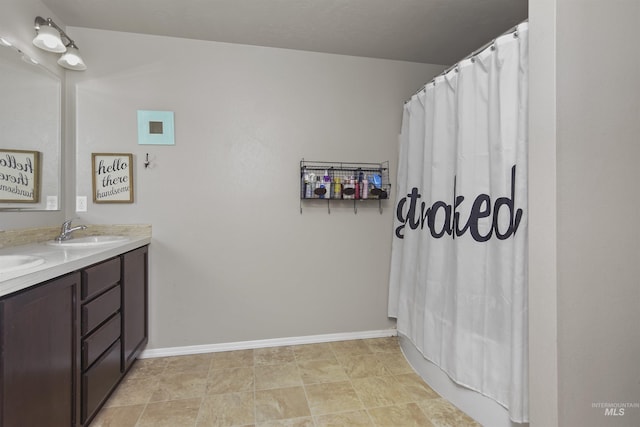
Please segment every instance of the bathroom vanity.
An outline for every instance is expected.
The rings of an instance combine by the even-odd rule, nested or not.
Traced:
[[[148,340],[148,238],[132,238],[120,243],[93,248],[59,248],[40,243],[12,249],[11,254],[22,251],[43,258],[45,262],[23,274],[0,275],[0,426],[38,426],[61,427],[88,425],[130,368]]]

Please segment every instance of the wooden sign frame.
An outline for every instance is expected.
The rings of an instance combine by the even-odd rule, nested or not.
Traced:
[[[38,203],[40,195],[40,152],[36,151],[9,149],[0,149],[0,203]]]
[[[92,153],[92,169],[93,203],[133,203],[134,199],[133,182],[133,154],[129,153]]]

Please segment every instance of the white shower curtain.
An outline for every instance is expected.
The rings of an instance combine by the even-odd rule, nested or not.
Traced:
[[[442,369],[457,383],[490,397],[508,409],[511,421],[528,422],[527,245],[527,122],[528,26],[524,22],[514,33],[501,36],[489,47],[428,84],[405,104],[401,130],[390,282],[389,315],[396,318],[398,331],[409,338],[423,355]]]

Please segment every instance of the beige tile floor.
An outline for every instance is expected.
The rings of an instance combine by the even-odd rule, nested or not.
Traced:
[[[139,360],[90,426],[135,427],[176,427],[246,426],[265,427],[375,426],[478,427],[477,423],[434,392],[408,365],[401,352],[396,337],[267,348]]]

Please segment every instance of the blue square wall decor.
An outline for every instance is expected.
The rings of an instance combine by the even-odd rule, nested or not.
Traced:
[[[174,113],[171,111],[157,111],[137,110],[138,124],[138,144],[143,145],[175,145],[174,134]]]

